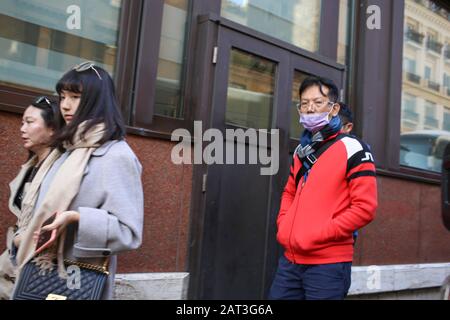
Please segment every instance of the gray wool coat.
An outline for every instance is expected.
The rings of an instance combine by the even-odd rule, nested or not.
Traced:
[[[117,254],[126,251],[136,249],[141,245],[143,226],[143,192],[141,180],[142,167],[139,161],[127,143],[123,141],[109,141],[94,151],[85,170],[79,191],[68,210],[78,211],[80,215],[80,220],[78,224],[70,225],[67,230],[64,255],[65,259],[97,264],[102,264],[106,257],[110,259],[109,268],[110,276],[102,299],[112,299],[114,279],[116,271],[117,259]],[[37,208],[44,198],[56,173],[64,161],[70,155],[67,151],[55,162],[42,183],[36,206]]]

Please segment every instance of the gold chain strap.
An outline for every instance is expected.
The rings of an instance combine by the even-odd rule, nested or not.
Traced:
[[[108,259],[105,259],[105,261],[102,266],[85,263],[77,261],[70,260],[68,259],[64,259],[64,262],[69,265],[75,265],[81,268],[103,273],[107,275],[109,275],[108,267],[109,261]]]

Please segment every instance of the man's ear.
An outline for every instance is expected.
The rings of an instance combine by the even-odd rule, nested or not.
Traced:
[[[332,110],[330,114],[333,117],[337,116],[339,113],[340,109],[340,105],[337,103],[335,103],[332,108]]]
[[[348,127],[351,133],[352,130],[353,131],[354,126],[353,123],[350,123],[349,122]]]

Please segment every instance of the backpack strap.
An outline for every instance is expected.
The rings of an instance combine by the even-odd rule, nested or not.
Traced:
[[[320,146],[318,150],[317,150],[313,153],[307,156],[302,160],[299,160],[302,162],[302,166],[295,177],[296,189],[301,179],[308,171],[312,169],[313,165],[317,162],[320,156],[330,147],[336,142],[345,137],[349,135],[344,134],[340,134],[335,137],[327,141]],[[298,156],[298,154],[295,155]]]

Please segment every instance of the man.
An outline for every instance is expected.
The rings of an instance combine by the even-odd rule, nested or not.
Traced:
[[[338,114],[340,119],[342,123],[342,126],[341,133],[350,135],[354,136],[352,134],[354,124],[353,123],[353,114],[348,105],[344,103],[340,102],[339,105],[340,105],[340,109]],[[359,234],[356,230],[353,234],[354,246],[355,244]],[[366,146],[370,149],[369,145]]]
[[[338,90],[334,83],[329,79],[310,77],[303,82],[299,90],[300,100],[298,107],[300,122],[305,128],[301,141],[295,152],[289,178],[283,193],[277,223],[278,228],[277,239],[284,249],[269,295],[270,299],[344,299],[350,286],[351,266],[353,255],[353,232],[370,223],[374,218],[377,205],[377,190],[373,158],[366,144],[353,137],[341,134],[342,125],[339,117]]]
[[[342,124],[342,127],[341,132],[345,134],[350,134],[353,130],[353,116],[352,112],[347,104],[340,102],[339,105],[340,105],[339,116],[341,120]]]

